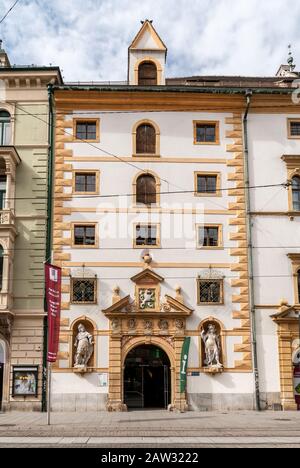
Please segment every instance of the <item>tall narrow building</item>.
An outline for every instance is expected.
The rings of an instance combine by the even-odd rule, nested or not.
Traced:
[[[40,410],[42,398],[44,330],[44,262],[46,258],[48,165],[49,145],[48,95],[47,84],[61,84],[62,80],[59,69],[55,67],[21,66],[11,66],[8,56],[3,48],[1,40],[0,49],[0,408],[18,410]]]

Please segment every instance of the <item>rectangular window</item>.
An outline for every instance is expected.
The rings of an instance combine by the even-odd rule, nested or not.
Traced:
[[[219,122],[215,121],[194,121],[194,144],[219,144]]]
[[[95,247],[96,245],[96,226],[94,225],[74,225],[74,245],[77,246],[88,246]]]
[[[198,305],[203,305],[223,304],[223,280],[207,279],[198,279]]]
[[[75,119],[74,124],[74,135],[76,140],[97,141],[99,141],[99,120],[95,119],[89,119],[83,120]]]
[[[85,278],[72,278],[71,283],[71,300],[73,304],[83,304],[81,303],[88,304],[86,303],[92,304],[96,304],[96,294],[97,278],[91,278],[87,279]]]
[[[96,172],[76,172],[75,175],[75,192],[78,193],[95,193],[98,191],[97,188],[97,176]]]
[[[197,172],[195,175],[195,194],[202,196],[220,196],[220,174],[218,173],[212,174],[214,173],[201,173]]]
[[[222,243],[221,235],[222,231],[221,226],[217,225],[212,225],[208,226],[198,226],[198,234],[197,232],[198,238],[197,236],[198,242],[198,248],[202,248],[203,247],[208,248],[217,247],[221,247]]]
[[[288,137],[291,139],[300,139],[300,120],[298,119],[288,119]]]
[[[135,226],[135,247],[155,247],[159,246],[158,230],[158,226],[156,225],[143,225],[139,224]]]

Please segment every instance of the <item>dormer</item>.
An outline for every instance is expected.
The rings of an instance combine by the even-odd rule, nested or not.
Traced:
[[[146,20],[142,22],[142,26],[129,48],[128,59],[128,81],[130,85],[148,86],[165,85],[165,70],[167,51],[166,47],[153,26],[152,21]]]

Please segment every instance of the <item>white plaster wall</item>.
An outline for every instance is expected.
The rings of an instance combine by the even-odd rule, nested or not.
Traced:
[[[188,393],[195,394],[199,393],[203,393],[240,394],[246,393],[248,394],[253,392],[253,375],[249,373],[238,373],[224,373],[213,377],[209,375],[202,374],[196,377],[189,377],[187,383],[187,387]]]
[[[257,310],[256,313],[257,338],[258,358],[258,367],[260,378],[260,392],[280,392],[279,354],[278,353],[278,339],[276,325],[269,317],[277,311],[274,310]]]
[[[108,393],[108,388],[102,388],[99,386],[98,373],[85,374],[84,377],[80,375],[73,373],[52,373],[53,385],[53,394],[96,394],[94,393],[104,394]]]

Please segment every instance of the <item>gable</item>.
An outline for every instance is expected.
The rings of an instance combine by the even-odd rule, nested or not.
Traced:
[[[167,49],[165,45],[152,25],[149,21],[145,21],[142,27],[133,41],[129,48],[129,49],[144,50],[161,50],[166,51]]]

